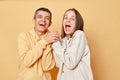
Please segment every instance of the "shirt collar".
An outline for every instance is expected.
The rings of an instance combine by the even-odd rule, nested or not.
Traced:
[[[30,32],[32,35],[36,40],[40,40],[39,36],[37,35],[34,29],[34,27]],[[47,30],[45,34],[45,35],[49,32],[51,31]]]

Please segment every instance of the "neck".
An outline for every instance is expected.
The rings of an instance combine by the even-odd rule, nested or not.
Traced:
[[[66,35],[67,39],[71,38],[71,35]]]
[[[42,38],[40,37],[44,35],[46,31],[42,32],[35,29],[34,29],[36,33],[39,37],[40,38]]]

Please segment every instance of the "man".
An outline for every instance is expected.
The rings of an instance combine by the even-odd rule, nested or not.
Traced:
[[[18,80],[51,80],[51,76],[49,70],[51,70],[54,66],[55,64],[52,52],[51,44],[54,42],[58,41],[59,40],[59,36],[57,32],[50,32],[48,29],[48,28],[51,24],[51,20],[52,16],[51,12],[46,8],[40,8],[38,9],[37,9],[34,15],[33,21],[34,23],[34,29],[31,30],[27,32],[23,32],[19,35],[18,40],[18,49],[20,60],[20,71],[18,76]]]

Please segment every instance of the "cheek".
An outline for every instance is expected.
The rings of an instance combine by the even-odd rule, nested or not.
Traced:
[[[73,21],[72,26],[73,29],[74,27],[75,29],[76,25]]]
[[[62,23],[63,27],[65,25],[65,21],[63,21]]]
[[[73,21],[72,23],[75,27],[76,22],[77,21]]]
[[[45,20],[47,22],[51,22],[49,20]]]
[[[37,18],[34,23],[37,25],[39,21]]]

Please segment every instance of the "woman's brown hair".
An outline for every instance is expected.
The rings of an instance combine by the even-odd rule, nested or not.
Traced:
[[[78,30],[84,31],[83,30],[84,22],[82,16],[81,15],[76,9],[72,8],[73,9],[68,9],[64,14],[62,22],[63,22],[66,12],[70,11],[74,11],[74,12],[76,16],[76,22],[75,27],[76,25],[75,31]],[[64,38],[66,35],[62,24],[62,33],[61,37]]]

